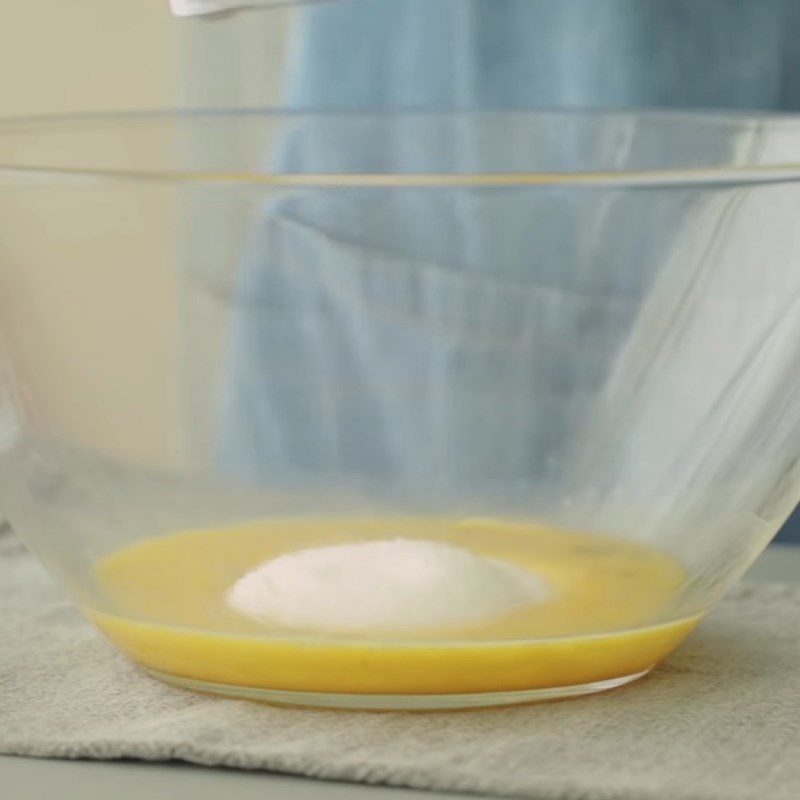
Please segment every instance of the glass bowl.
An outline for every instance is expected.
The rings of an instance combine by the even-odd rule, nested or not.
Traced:
[[[9,522],[110,641],[147,671],[179,685],[278,702],[354,708],[444,708],[511,703],[598,691],[643,675],[677,646],[764,548],[800,498],[800,225],[800,122],[790,116],[675,112],[290,112],[257,110],[152,112],[9,120],[0,123],[0,505]],[[288,586],[294,616],[253,616],[232,605],[232,588],[261,564],[320,547],[336,556],[335,576],[309,573]],[[511,568],[536,578],[545,593],[503,605],[487,571]],[[436,545],[477,568],[422,575],[418,568]],[[389,596],[396,620],[357,625],[351,619],[378,614]],[[363,557],[379,543],[389,546],[383,561]],[[411,542],[411,570],[398,553]]]

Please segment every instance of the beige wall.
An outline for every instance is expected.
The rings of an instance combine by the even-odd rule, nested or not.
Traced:
[[[0,116],[81,110],[147,107],[173,105],[176,93],[175,66],[178,62],[173,41],[179,24],[170,17],[166,0],[2,0],[2,22],[0,26]]]
[[[32,400],[32,413],[61,435],[79,444],[155,465],[167,465],[182,457],[180,422],[187,398],[181,396],[181,315],[185,302],[179,280],[187,224],[205,226],[191,192],[127,183],[114,188],[16,184],[0,177],[0,348],[5,347],[14,373]],[[170,15],[167,0],[4,0],[0,31],[0,116],[206,105],[260,105],[278,102],[281,83],[280,68],[294,11],[290,9],[201,20],[176,20]],[[223,335],[224,315],[218,310],[201,326],[194,325],[193,351],[210,352]],[[216,413],[212,393],[189,401],[208,418]],[[213,142],[193,142],[193,157],[202,157]],[[236,252],[238,242],[218,243],[220,252]]]
[[[164,189],[51,186],[20,181],[15,184],[0,175],[0,329],[14,373],[31,401],[31,411],[49,428],[82,445],[156,465],[168,464],[178,456],[177,340],[175,259],[176,218],[175,193]],[[171,106],[176,104],[176,25],[164,0],[4,0],[0,38],[0,116]]]

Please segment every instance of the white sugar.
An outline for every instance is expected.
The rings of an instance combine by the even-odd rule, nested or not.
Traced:
[[[228,590],[228,604],[238,612],[267,625],[312,632],[354,634],[409,631],[485,622],[521,607],[539,602],[548,597],[549,589],[545,582],[534,574],[507,562],[483,557],[455,545],[428,541],[398,539],[329,546],[298,551],[280,556],[264,563],[242,577]]]

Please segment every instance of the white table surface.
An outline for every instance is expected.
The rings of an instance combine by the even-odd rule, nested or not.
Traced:
[[[11,800],[111,800],[175,800],[186,798],[193,800],[362,800],[432,800],[468,796],[364,786],[225,769],[210,769],[183,764],[148,764],[136,762],[117,762],[63,761],[0,757],[0,798]],[[772,545],[747,574],[747,581],[800,581],[800,546]]]

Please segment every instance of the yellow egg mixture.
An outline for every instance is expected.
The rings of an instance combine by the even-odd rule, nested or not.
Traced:
[[[578,685],[641,673],[662,659],[697,625],[698,617],[675,620],[670,614],[688,574],[677,560],[639,544],[617,538],[562,531],[539,524],[492,519],[409,518],[368,519],[301,518],[265,521],[233,528],[184,532],[146,540],[105,557],[96,566],[97,582],[107,600],[102,610],[87,608],[86,613],[115,645],[141,665],[168,675],[212,683],[273,690],[363,694],[441,694],[516,691]],[[383,540],[396,537],[453,543],[486,557],[502,559],[534,572],[551,586],[549,598],[479,625],[376,638],[313,635],[265,626],[236,613],[226,605],[225,593],[238,578],[266,560],[294,550],[355,541]]]

